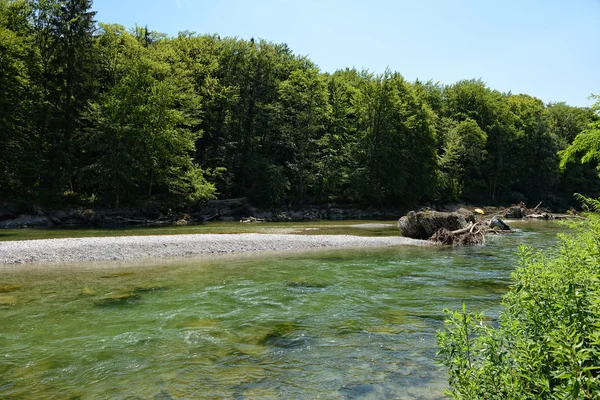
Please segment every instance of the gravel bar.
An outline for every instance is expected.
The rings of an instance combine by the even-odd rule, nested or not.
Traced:
[[[318,249],[381,247],[403,245],[427,245],[427,241],[395,236],[391,237],[364,237],[345,235],[304,235],[282,234],[251,234],[199,234],[175,235],[110,237],[54,239],[0,242],[0,265],[78,262],[85,261],[112,261],[226,254],[236,254],[248,252],[273,251],[296,251]]]

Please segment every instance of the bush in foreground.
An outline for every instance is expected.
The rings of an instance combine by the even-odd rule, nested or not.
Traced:
[[[500,313],[497,327],[488,326],[482,314],[468,313],[464,305],[462,311],[447,311],[446,329],[438,334],[439,352],[442,362],[449,370],[450,395],[458,399],[600,399],[600,216],[593,212],[587,220],[570,223],[574,233],[559,236],[559,245],[553,252],[539,252],[523,246],[520,250],[520,264],[513,275],[513,285],[503,299],[504,311]],[[600,208],[600,201],[586,201],[596,212]]]

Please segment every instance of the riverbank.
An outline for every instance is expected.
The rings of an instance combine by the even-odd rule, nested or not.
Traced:
[[[55,209],[46,209],[38,206],[20,207],[0,203],[0,228],[63,227],[107,227],[134,225],[154,226],[159,225],[183,225],[207,222],[236,222],[240,221],[251,222],[291,222],[325,220],[369,220],[396,219],[408,211],[394,208],[380,208],[346,204],[328,204],[285,207],[261,208],[251,205],[246,198],[210,201],[200,206],[177,210],[156,206],[132,208],[70,207]]]
[[[243,253],[249,252],[288,251],[298,251],[316,249],[332,249],[394,246],[403,245],[428,245],[427,241],[395,236],[391,237],[364,237],[345,235],[308,235],[247,233],[249,234],[206,234],[106,237],[54,239],[0,242],[0,265],[8,265],[38,263],[59,263],[72,262],[138,260],[148,259]]]

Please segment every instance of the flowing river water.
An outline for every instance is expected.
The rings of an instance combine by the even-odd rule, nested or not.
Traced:
[[[555,234],[565,229],[552,223],[520,222],[514,234],[489,238],[485,246],[462,248],[410,247],[260,255],[119,264],[88,264],[61,266],[21,266],[0,268],[0,399],[318,399],[442,399],[447,383],[445,370],[436,363],[436,331],[443,327],[444,308],[459,309],[464,301],[470,310],[480,311],[494,319],[516,263],[517,246],[524,243],[543,249],[556,243]]]

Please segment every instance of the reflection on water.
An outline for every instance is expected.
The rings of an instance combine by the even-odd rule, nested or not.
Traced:
[[[435,332],[443,326],[443,308],[459,308],[462,302],[493,317],[497,313],[500,296],[506,291],[519,242],[548,246],[559,228],[550,224],[521,224],[522,231],[510,236],[494,238],[484,247],[449,249],[403,247],[391,249],[331,252],[244,258],[229,258],[147,265],[90,265],[41,269],[19,267],[0,269],[0,398],[163,399],[190,398],[323,398],[328,399],[441,398],[447,384],[444,370],[435,363]]]

